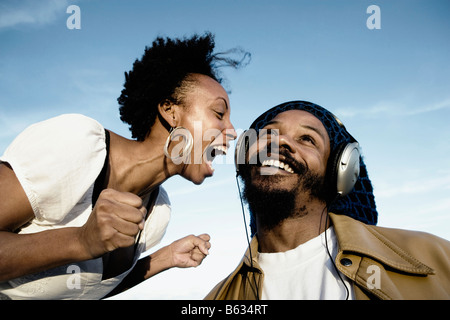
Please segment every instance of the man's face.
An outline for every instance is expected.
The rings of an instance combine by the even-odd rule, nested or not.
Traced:
[[[303,214],[301,208],[305,209],[305,200],[313,198],[324,200],[326,195],[325,178],[327,163],[330,153],[330,143],[327,131],[319,119],[308,112],[299,110],[291,110],[279,114],[262,129],[278,131],[279,144],[272,144],[268,154],[277,152],[279,161],[264,161],[257,164],[248,166],[248,170],[243,176],[245,186],[244,197],[252,210],[260,219],[266,217],[267,228],[278,223],[293,214]],[[266,146],[255,143],[249,147],[249,158],[253,157]]]

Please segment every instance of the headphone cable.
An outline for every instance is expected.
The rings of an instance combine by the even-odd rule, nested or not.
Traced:
[[[327,228],[329,217],[327,212],[325,223],[325,228],[324,232],[325,236],[325,245],[327,253],[336,272],[344,287],[346,291],[346,296],[345,300],[349,300],[349,290],[342,277],[339,270],[338,269],[331,254],[328,245],[327,232]],[[323,214],[327,208],[327,206],[325,206],[322,212],[320,221],[319,230],[319,235],[320,233],[320,228],[322,221]]]
[[[240,187],[238,179],[238,174],[236,174],[236,181],[238,188],[239,195],[241,206],[243,217],[244,224],[249,253],[250,257],[250,267],[253,273],[253,277],[254,283],[256,290],[256,296],[257,300],[260,300],[259,294],[259,290],[254,273],[255,271],[254,272],[253,262],[252,251],[249,238],[247,224],[245,216],[245,212],[242,199]]]

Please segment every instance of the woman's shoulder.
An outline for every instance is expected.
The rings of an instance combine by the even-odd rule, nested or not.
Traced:
[[[46,167],[51,170],[52,165],[54,170],[56,168],[66,167],[72,164],[78,166],[84,166],[87,164],[82,162],[97,156],[104,159],[100,161],[103,165],[105,154],[105,144],[106,138],[105,133],[105,129],[95,120],[80,114],[65,114],[32,124],[19,134],[8,147],[3,155],[2,160],[8,162],[13,166],[31,167],[38,166]]]
[[[44,149],[50,149],[54,150],[58,146],[64,147],[68,151],[69,142],[87,138],[84,145],[91,140],[96,140],[100,139],[104,140],[104,128],[96,120],[80,114],[64,114],[35,123],[29,126],[18,135],[6,149],[5,154],[10,154],[14,155],[26,148],[29,155],[31,152]]]
[[[106,155],[106,142],[105,129],[95,120],[80,114],[65,114],[33,124],[20,133],[6,150],[1,160],[9,163],[13,169],[32,205],[35,214],[39,219],[59,220],[79,201],[94,182],[103,167]]]
[[[79,135],[84,134],[95,133],[104,130],[103,126],[99,122],[94,119],[84,115],[72,113],[73,114],[64,114],[35,123],[28,127],[24,132],[29,131],[36,132],[49,133],[60,132],[61,134],[66,133],[77,134]]]

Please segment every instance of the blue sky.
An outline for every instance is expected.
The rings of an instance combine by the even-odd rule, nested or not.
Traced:
[[[0,154],[15,136],[30,124],[64,113],[81,113],[92,117],[114,132],[130,137],[127,126],[120,121],[117,102],[124,80],[124,72],[130,70],[135,59],[141,57],[145,46],[150,45],[156,36],[187,36],[208,30],[215,34],[217,52],[240,46],[252,54],[251,64],[241,70],[223,69],[224,85],[230,92],[233,125],[238,131],[246,129],[259,114],[272,106],[291,100],[308,100],[324,106],[337,115],[361,144],[367,167],[374,186],[380,226],[421,230],[450,240],[450,161],[450,80],[449,1],[443,1],[311,0],[280,1],[194,0],[145,1],[141,0],[15,1],[0,1]],[[216,174],[198,187],[175,176],[164,184],[172,200],[172,219],[161,246],[188,234],[210,233],[212,246],[211,253],[198,269],[172,269],[151,279],[117,298],[150,299],[200,299],[237,265],[247,245],[231,153],[224,159],[216,159]],[[68,29],[65,22],[70,16],[65,10],[72,4],[78,5],[81,13],[81,29]],[[381,13],[381,29],[368,30],[366,22],[370,15],[366,11],[370,5],[378,5]]]

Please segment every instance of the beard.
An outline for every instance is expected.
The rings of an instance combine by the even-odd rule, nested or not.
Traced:
[[[306,203],[298,203],[298,195],[302,193],[308,195],[308,199],[315,198],[326,202],[327,196],[325,177],[312,172],[301,163],[296,163],[299,170],[297,174],[297,180],[292,187],[288,188],[277,187],[280,182],[282,182],[285,176],[279,175],[260,175],[256,166],[247,166],[246,172],[241,176],[244,183],[243,194],[242,196],[254,218],[256,217],[260,228],[269,230],[277,226],[286,219],[296,217],[301,217],[308,214]],[[252,233],[255,233],[256,227],[253,220]]]

